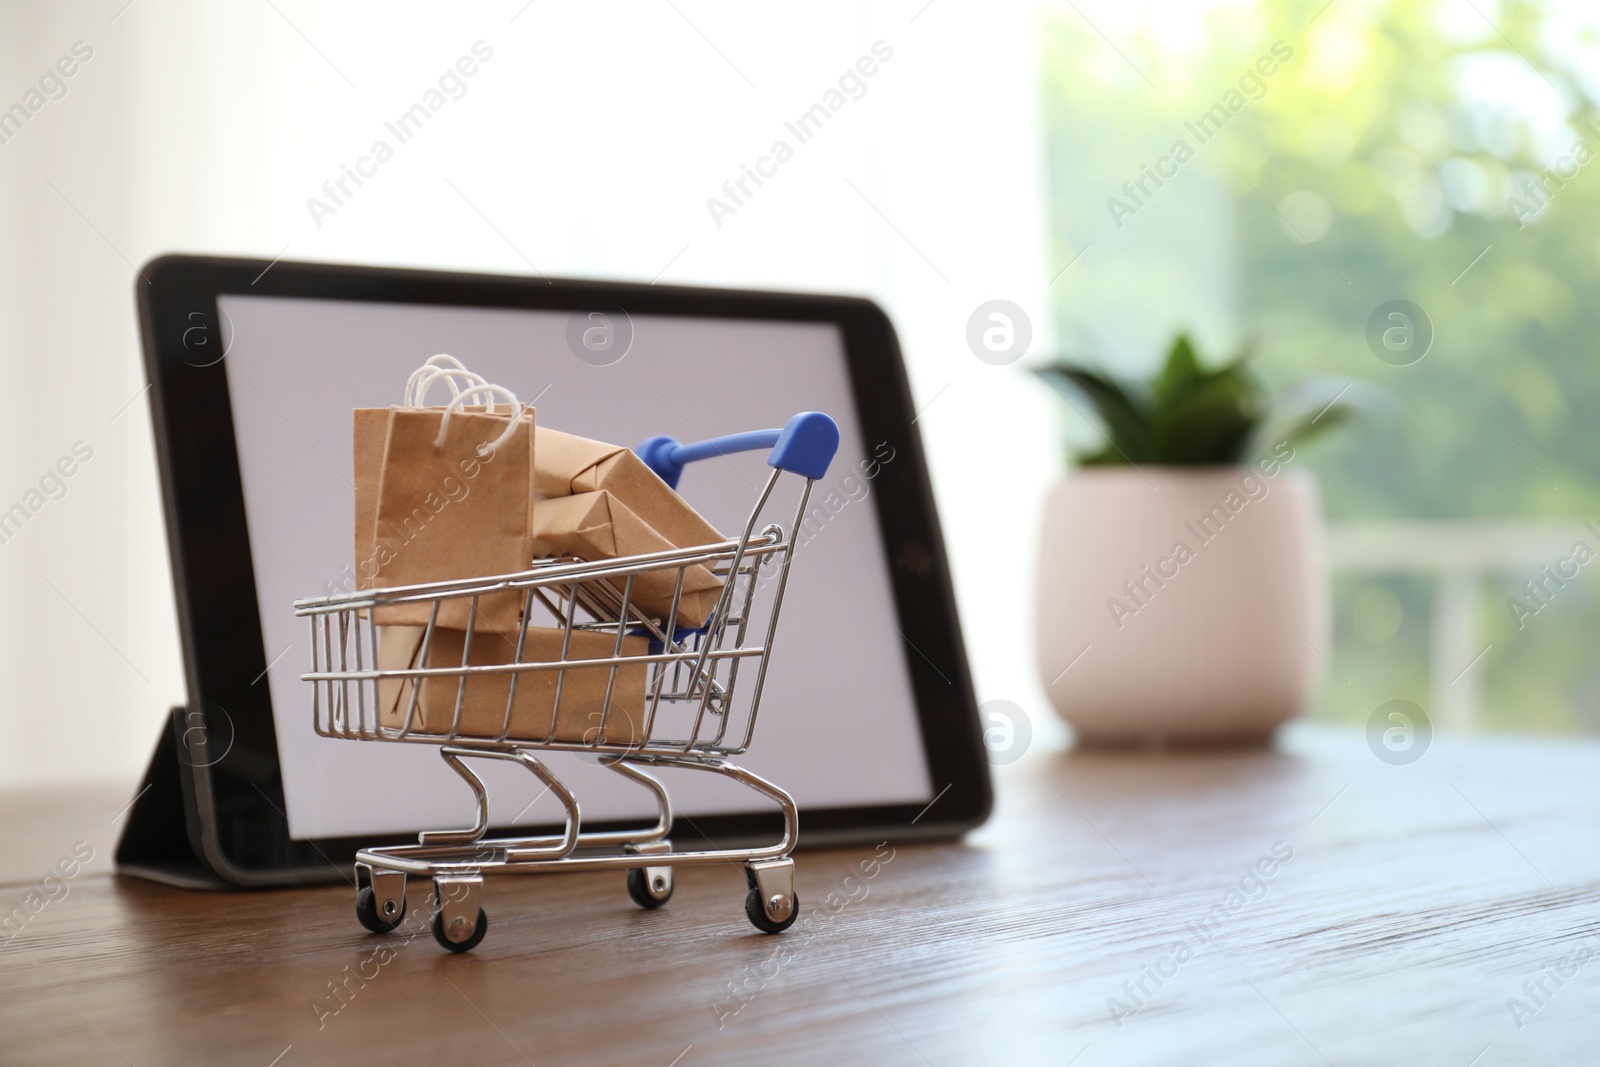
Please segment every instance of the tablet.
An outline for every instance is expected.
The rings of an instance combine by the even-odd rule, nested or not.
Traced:
[[[741,763],[789,790],[801,808],[801,845],[956,835],[984,820],[992,802],[979,722],[911,399],[892,326],[872,302],[843,298],[179,256],[147,264],[137,292],[189,693],[180,740],[191,846],[209,868],[240,884],[340,878],[358,849],[471,823],[474,798],[431,747],[321,738],[314,733],[308,628],[292,609],[294,599],[354,588],[351,409],[398,404],[410,371],[443,352],[535,405],[539,425],[628,446],[662,433],[686,441],[781,425],[799,410],[827,411],[841,426],[841,446],[802,527],[765,688],[760,730]],[[725,843],[778,835],[781,820],[756,797],[709,776],[666,773],[679,818],[673,837]],[[762,475],[761,458],[727,456],[698,466],[679,486],[685,498],[722,531],[742,525]],[[581,756],[553,754],[548,762],[580,798],[587,830],[654,818],[649,798]],[[551,825],[562,811],[531,776],[510,767],[485,769],[496,828]]]

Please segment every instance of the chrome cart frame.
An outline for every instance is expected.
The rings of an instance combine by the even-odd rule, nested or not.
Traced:
[[[542,560],[520,573],[296,600],[296,614],[310,619],[313,719],[317,735],[356,740],[431,744],[473,791],[477,816],[468,828],[421,832],[415,844],[362,849],[356,857],[358,919],[375,934],[393,931],[405,917],[408,876],[433,879],[433,934],[444,948],[463,953],[478,945],[488,928],[481,895],[485,872],[529,873],[609,868],[626,869],[629,894],[643,908],[659,908],[672,896],[674,866],[742,862],[747,878],[746,917],[763,932],[785,931],[799,914],[791,853],[799,831],[796,803],[781,787],[729,761],[751,745],[795,544],[815,480],[824,475],[838,446],[838,427],[824,414],[803,412],[781,429],[742,434],[686,446],[658,437],[639,447],[638,455],[674,488],[685,462],[769,447],[770,474],[740,536],[713,544],[600,561]],[[662,766],[706,771],[731,779],[776,803],[784,815],[783,836],[774,844],[744,849],[674,850],[670,838],[675,813],[667,789],[651,771]],[[535,752],[580,752],[650,792],[657,809],[653,824],[636,829],[584,833],[578,798]],[[523,765],[563,804],[567,821],[561,835],[485,839],[490,824],[489,791],[467,760],[498,759]],[[513,657],[505,663],[473,663],[472,650],[481,597],[509,594],[523,598]],[[385,610],[421,604],[428,615],[415,659],[402,666],[379,662]],[[607,671],[603,699],[582,737],[561,736],[562,695],[575,690],[568,673]],[[721,594],[707,624],[691,630],[677,626],[687,575],[703,567],[721,580]],[[431,665],[441,605],[465,601],[467,622],[459,664]],[[513,728],[519,682],[548,685],[554,676],[548,733]],[[497,684],[507,689],[500,730],[468,729],[463,714],[469,694]],[[418,707],[430,679],[442,679],[455,700],[448,728],[430,728]],[[762,522],[784,473],[804,479],[790,526]],[[640,610],[635,587],[647,576],[672,581],[671,609],[660,615]],[[523,658],[536,619],[562,637],[559,659]],[[642,708],[620,708],[619,671],[642,668],[646,678]],[[615,638],[611,656],[575,658],[573,636],[585,633]],[[626,640],[646,638],[649,652],[625,654]],[[643,723],[619,740],[617,725]]]

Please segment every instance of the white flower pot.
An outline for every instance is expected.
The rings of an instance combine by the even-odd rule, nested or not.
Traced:
[[[1305,707],[1320,689],[1331,648],[1323,526],[1317,481],[1306,471],[1281,468],[1294,454],[1283,446],[1278,457],[1251,467],[1085,468],[1068,475],[1047,497],[1037,590],[1036,641],[1042,680],[1058,713],[1078,731],[1080,743],[1127,744],[1234,743],[1261,739]]]

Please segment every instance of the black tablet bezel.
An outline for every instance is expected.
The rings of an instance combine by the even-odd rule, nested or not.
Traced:
[[[294,840],[289,831],[270,698],[261,677],[267,668],[227,383],[217,298],[231,294],[428,305],[559,310],[606,301],[632,314],[835,323],[842,333],[865,439],[890,442],[898,461],[882,470],[872,495],[892,572],[892,583],[935,796],[931,804],[803,810],[801,842],[806,845],[955,836],[984,822],[993,802],[981,728],[911,394],[892,325],[879,307],[865,299],[259,260],[171,255],[147,263],[136,289],[188,689],[189,750],[183,773],[191,777],[199,819],[190,819],[191,844],[219,874],[241,885],[320,880],[341,875],[358,848],[413,840],[405,836]],[[778,833],[777,813],[709,816],[680,823],[674,837],[701,835],[720,843]]]

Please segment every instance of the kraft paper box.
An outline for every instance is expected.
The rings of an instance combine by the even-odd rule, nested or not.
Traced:
[[[566,668],[555,735],[557,742],[597,743],[611,667]],[[519,671],[508,739],[543,742],[550,732],[560,669],[552,666]],[[502,729],[512,673],[468,676],[457,734],[466,737],[497,739]],[[609,714],[605,719],[605,744],[642,744],[647,664],[624,664],[617,669]],[[460,676],[423,678],[411,730],[428,733],[449,732],[454,716]],[[417,668],[425,626],[380,626],[378,670]],[[388,728],[404,727],[414,682],[409,679],[389,679],[378,682],[379,721]],[[515,638],[480,632],[473,635],[470,666],[502,665],[516,662]],[[466,632],[435,627],[424,669],[461,666]],[[528,627],[522,655],[524,664],[561,660],[563,630]],[[574,630],[567,659],[610,658],[617,642],[613,634]],[[623,640],[623,656],[646,655],[649,647],[647,638],[630,636]]]
[[[675,547],[684,548],[721,542],[724,538],[629,449],[539,427],[535,431],[536,441],[535,494],[541,499],[607,490]]]
[[[358,588],[379,588],[524,571],[531,559],[534,447],[534,414],[530,408],[519,416],[519,429],[493,453],[479,453],[479,447],[498,438],[508,425],[510,410],[492,411],[479,405],[452,413],[442,445],[436,445],[443,408],[356,409],[353,416],[356,576]],[[481,598],[475,628],[515,634],[523,602],[519,594],[509,592]],[[426,624],[432,604],[425,602],[378,609],[379,623]],[[464,630],[470,608],[466,599],[441,602],[439,625]]]
[[[675,546],[607,490],[542,500],[536,509],[534,551],[540,555],[571,555],[591,561],[671,550]],[[686,568],[676,621],[679,626],[696,628],[705,624],[721,596],[722,582],[708,567],[697,565]],[[661,620],[670,612],[679,568],[673,567],[637,573],[631,596],[634,607]],[[627,577],[611,579],[618,591],[625,591]]]

